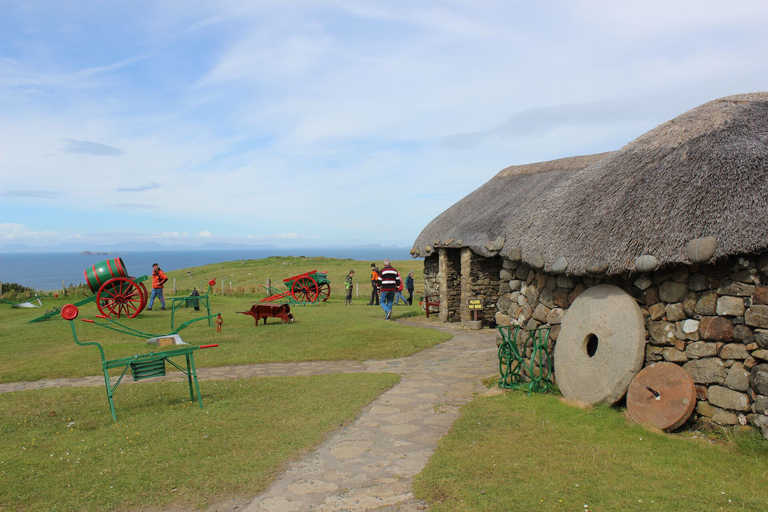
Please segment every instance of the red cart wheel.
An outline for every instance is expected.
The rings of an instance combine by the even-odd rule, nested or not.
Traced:
[[[146,287],[143,282],[134,282],[139,288],[142,295],[142,302],[139,311],[141,311],[145,308],[148,302],[149,293]],[[134,277],[130,277],[131,280],[135,279]]]
[[[142,292],[138,284],[129,278],[119,277],[106,281],[99,289],[97,295],[97,306],[102,315],[109,317],[114,316],[119,319],[123,315],[132,318],[136,317],[142,309],[145,295]]]
[[[330,295],[331,291],[330,284],[328,283],[319,284],[318,301],[326,302]]]
[[[302,277],[296,280],[295,280],[291,288],[291,293],[295,300],[299,302],[313,302],[317,301],[319,288],[315,280],[310,277]]]

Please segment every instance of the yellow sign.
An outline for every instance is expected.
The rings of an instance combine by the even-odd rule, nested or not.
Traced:
[[[482,299],[469,299],[468,304],[468,309],[472,310],[477,309],[483,309]]]

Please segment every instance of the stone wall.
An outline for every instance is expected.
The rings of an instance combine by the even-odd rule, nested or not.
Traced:
[[[478,255],[469,249],[462,249],[461,254],[462,288],[461,313],[462,324],[474,320],[474,313],[468,309],[469,299],[482,299],[483,309],[477,313],[477,319],[483,321],[483,325],[495,324],[496,302],[501,281],[500,274],[503,263],[502,257],[486,258]]]
[[[648,273],[608,277],[571,277],[551,275],[522,263],[503,259],[495,317],[497,325],[519,325],[529,329],[545,325],[551,326],[550,347],[554,352],[562,318],[575,299],[587,288],[605,283],[619,286],[636,299],[644,315],[647,341],[645,362],[668,361],[683,366],[694,379],[698,397],[696,412],[701,423],[728,425],[752,423],[768,438],[768,285],[768,253],[758,256],[733,257],[718,264],[685,266]]]
[[[460,251],[440,248],[438,251],[439,255],[439,269],[438,280],[440,287],[440,320],[444,322],[451,322],[460,320],[461,294],[461,258]]]

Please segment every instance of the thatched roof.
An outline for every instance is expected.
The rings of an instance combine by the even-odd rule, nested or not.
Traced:
[[[575,275],[596,272],[611,274],[640,270],[637,258],[647,254],[658,267],[691,262],[686,247],[692,240],[715,237],[715,251],[709,261],[736,254],[755,253],[768,249],[768,92],[727,97],[709,102],[653,129],[616,152],[508,168],[434,219],[415,240],[413,255],[426,256],[439,247],[467,247],[484,256],[499,254],[553,270]]]

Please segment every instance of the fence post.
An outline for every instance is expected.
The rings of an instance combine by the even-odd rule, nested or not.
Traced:
[[[176,282],[176,277],[174,277],[173,280],[173,293],[175,294],[177,293]]]
[[[221,286],[221,291],[223,297],[225,294],[225,281],[226,280],[222,279]]]
[[[66,280],[62,279],[62,296],[65,296],[66,292],[66,288],[65,281]],[[1,295],[1,290],[0,293]]]

